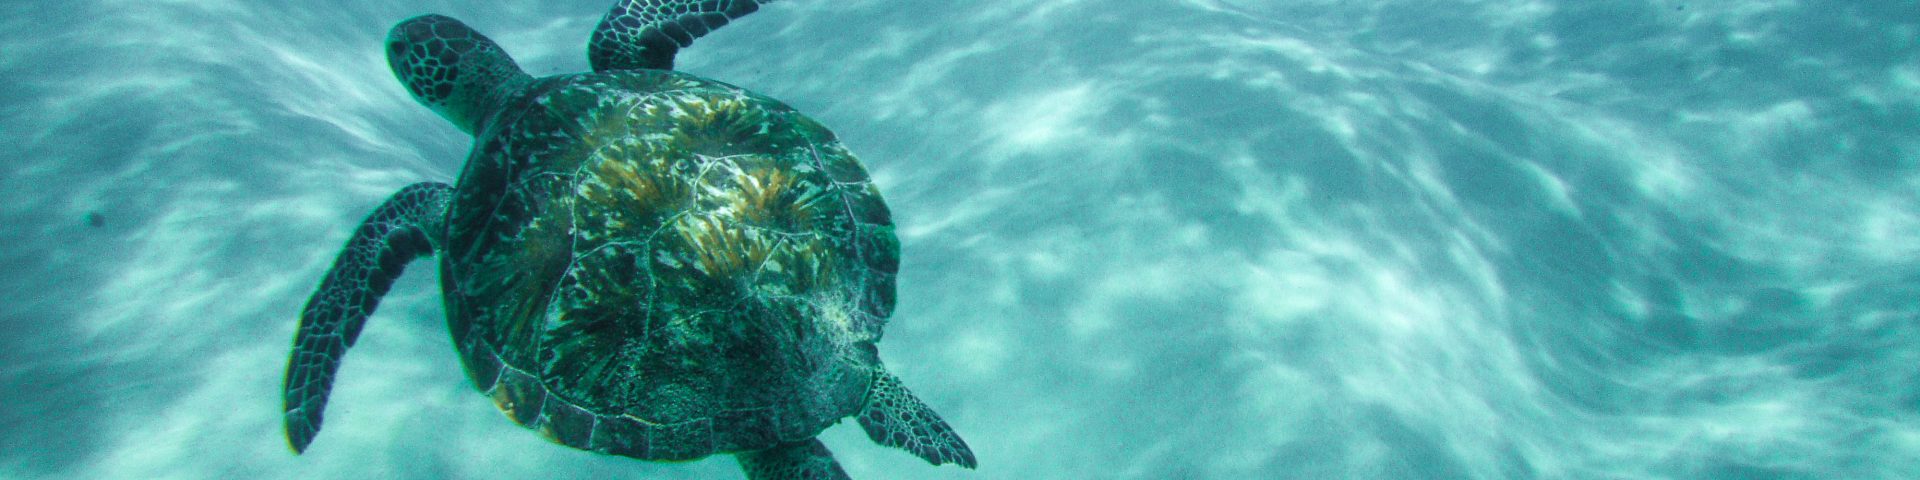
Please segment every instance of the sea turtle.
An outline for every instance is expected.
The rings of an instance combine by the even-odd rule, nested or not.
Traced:
[[[779,102],[735,86],[671,70],[674,52],[710,30],[758,9],[763,0],[622,0],[599,22],[588,47],[593,72],[532,78],[492,41],[451,17],[424,14],[394,26],[386,42],[389,64],[414,98],[476,138],[457,185],[429,182],[409,185],[386,200],[357,228],[302,311],[284,385],[286,435],[297,454],[314,440],[339,362],[392,282],[417,255],[436,255],[451,339],[471,380],[513,420],[566,446],[648,460],[690,460],[717,453],[732,453],[752,479],[848,478],[815,434],[851,415],[880,444],[902,448],[932,463],[975,467],[975,456],[954,430],[883,367],[875,345],[893,308],[899,248],[887,207],[858,160],[824,126]]]

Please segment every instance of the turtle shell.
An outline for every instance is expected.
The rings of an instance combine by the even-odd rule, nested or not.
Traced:
[[[878,362],[873,345],[893,307],[898,247],[887,208],[861,165],[825,127],[775,100],[729,85],[678,72],[638,70],[547,77],[513,96],[481,129],[449,210],[441,275],[450,329],[471,379],[517,422],[573,447],[651,460],[685,460],[716,453],[757,450],[810,437],[860,408]]]

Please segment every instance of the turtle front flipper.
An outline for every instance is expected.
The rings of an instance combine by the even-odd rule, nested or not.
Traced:
[[[649,69],[672,70],[674,56],[679,48],[688,46],[696,39],[758,9],[760,5],[774,0],[620,0],[618,4],[605,15],[592,35],[589,44],[589,60],[595,72],[616,70]]]
[[[745,452],[735,455],[750,480],[850,480],[848,474],[842,469],[826,447],[818,439],[810,438],[803,441],[781,445],[771,449],[752,452]]]
[[[302,311],[284,383],[285,430],[293,450],[301,453],[319,431],[325,406],[335,373],[347,349],[353,345],[365,321],[408,262],[423,254],[431,254],[444,240],[443,218],[453,188],[444,183],[426,182],[406,186],[371,213],[356,230]]]
[[[970,469],[976,467],[976,460],[970,449],[950,426],[901,384],[897,378],[884,371],[877,371],[875,375],[866,406],[859,414],[858,421],[874,442],[888,446],[902,448],[936,465],[952,462]]]

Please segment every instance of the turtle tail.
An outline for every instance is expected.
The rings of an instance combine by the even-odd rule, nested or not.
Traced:
[[[445,183],[425,182],[407,186],[383,202],[356,230],[302,311],[284,383],[285,432],[295,453],[302,452],[319,432],[333,378],[347,349],[353,345],[365,321],[396,278],[400,276],[406,264],[422,254],[431,255],[444,236],[444,214],[453,189]]]

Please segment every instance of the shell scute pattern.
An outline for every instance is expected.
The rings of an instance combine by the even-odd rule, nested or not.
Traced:
[[[450,17],[423,14],[398,24],[387,36],[388,64],[415,99],[476,139],[457,184],[422,182],[403,189],[362,222],[303,311],[282,391],[287,439],[298,453],[317,435],[339,360],[404,264],[424,254],[437,255],[449,329],[471,380],[511,419],[561,444],[648,460],[690,460],[716,453],[732,453],[752,478],[848,478],[816,435],[843,418],[856,418],[872,440],[909,451],[936,465],[951,462],[972,468],[975,460],[963,441],[887,372],[875,347],[894,302],[900,246],[889,213],[869,175],[829,130],[781,102],[723,83],[671,70],[673,53],[706,32],[757,9],[765,0],[620,0],[589,39],[590,73],[531,77],[493,41]]]
[[[540,370],[548,388],[580,405],[600,411],[614,411],[619,407],[609,400],[635,397],[635,387],[646,380],[633,367],[641,362],[646,352],[645,341],[652,329],[652,318],[644,307],[654,301],[654,285],[648,268],[644,246],[627,243],[606,244],[583,254],[561,280],[542,342]],[[632,318],[638,311],[643,317]]]
[[[556,280],[570,267],[574,241],[574,217],[567,214],[572,197],[554,194],[572,189],[564,176],[538,175],[513,184],[491,199],[492,209],[477,213],[478,219],[453,216],[454,231],[449,243],[466,251],[466,255],[448,258],[460,301],[449,303],[469,325],[469,335],[489,340],[506,364],[523,369],[531,365],[543,330],[539,322],[528,322],[521,319],[540,318],[547,312]]]
[[[520,101],[531,104],[516,117],[497,119],[461,182],[471,200],[452,213],[462,244],[447,260],[461,265],[457,303],[479,341],[462,350],[472,357],[497,357],[501,371],[483,385],[515,419],[567,445],[649,458],[693,458],[717,451],[766,448],[769,440],[800,441],[858,408],[869,374],[844,359],[852,345],[877,340],[879,326],[891,308],[897,248],[885,210],[865,173],[827,131],[782,104],[729,86],[670,72],[623,72],[556,77]],[[542,385],[551,395],[535,399],[529,385]]]
[[[542,414],[544,422],[534,429],[542,435],[556,442],[576,448],[591,449],[592,435],[597,424],[601,422],[600,417],[573,404],[563,401],[544,402]]]
[[[599,416],[591,431],[586,448],[590,450],[640,458],[655,458],[649,455],[652,430],[651,426],[631,417],[613,416]]]
[[[864,181],[859,183],[844,183],[837,186],[844,192],[841,196],[847,200],[847,209],[854,220],[863,224],[874,225],[892,225],[889,209],[880,198],[877,188],[869,181]]]
[[[511,305],[470,300],[531,285],[544,273],[555,273],[564,267],[564,232],[571,229],[570,220],[547,216],[535,223],[519,223],[514,217],[524,217],[544,202],[538,194],[526,194],[524,180],[517,180],[515,173],[526,169],[526,158],[515,162],[516,157],[552,156],[540,146],[556,146],[562,138],[515,138],[516,142],[496,137],[477,144],[454,194],[457,198],[447,213],[447,251],[442,256],[444,291],[458,293],[447,297],[447,318],[455,346],[468,356],[491,331],[478,330],[498,321],[484,321],[503,311],[534,309],[542,298],[526,298]],[[524,255],[502,255],[498,252],[513,252],[522,246],[535,246]],[[493,371],[477,371],[473,378],[492,378]]]
[[[518,370],[509,369],[504,371],[502,379],[490,393],[503,412],[516,422],[528,425],[539,425],[544,423],[542,410],[549,400],[548,390],[541,388],[540,383],[529,374]]]
[[[715,432],[711,418],[705,416],[686,421],[652,426],[649,433],[649,457],[667,460],[692,460],[708,455],[716,451]]]
[[[790,166],[781,164],[777,158],[768,156],[746,156],[733,161],[726,180],[738,194],[728,197],[733,202],[722,207],[745,222],[785,235],[793,235],[816,231],[834,220],[834,192],[809,183],[806,178],[820,176],[808,162]]]
[[[608,241],[627,240],[649,241],[663,233],[663,228],[687,210],[693,198],[693,184],[684,180],[696,167],[672,152],[662,151],[658,145],[630,139],[623,139],[592,152],[589,164],[582,171],[578,191],[586,201],[577,212],[585,226],[580,233],[589,247]],[[602,208],[603,205],[619,205],[623,208]]]
[[[782,143],[793,143],[783,135],[770,134],[770,112],[756,104],[742,92],[681,91],[666,94],[662,106],[667,119],[678,127],[671,130],[669,141],[672,148],[717,157],[774,153],[780,152]]]

